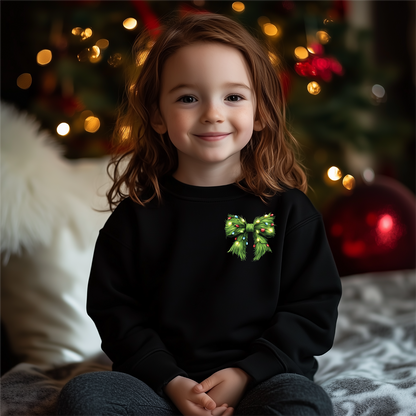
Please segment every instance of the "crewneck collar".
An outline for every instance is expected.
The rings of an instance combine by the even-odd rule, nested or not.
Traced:
[[[238,187],[235,183],[226,185],[216,186],[197,186],[186,184],[175,179],[172,175],[167,175],[161,182],[162,187],[171,194],[184,199],[213,201],[234,199],[243,197],[247,195],[245,191]]]

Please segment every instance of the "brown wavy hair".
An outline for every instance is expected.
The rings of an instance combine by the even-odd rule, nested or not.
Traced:
[[[165,175],[174,173],[178,165],[177,150],[171,142],[167,133],[160,135],[151,126],[151,110],[159,107],[159,99],[162,68],[167,59],[180,48],[198,42],[218,42],[237,49],[242,53],[248,65],[257,103],[256,117],[264,127],[262,131],[254,131],[251,139],[241,151],[241,176],[236,179],[236,184],[243,189],[260,197],[263,201],[286,188],[297,188],[306,193],[307,181],[303,166],[297,160],[296,155],[299,145],[288,129],[286,123],[286,106],[281,77],[283,66],[276,52],[258,40],[238,23],[225,16],[211,13],[195,14],[190,13],[178,18],[172,18],[158,30],[157,39],[148,31],[144,31],[137,39],[133,48],[133,57],[136,61],[126,89],[126,99],[121,108],[114,132],[114,139],[120,146],[109,163],[108,172],[114,182],[107,194],[110,210],[114,210],[120,201],[129,196],[137,203],[143,206],[154,198],[161,200],[161,194],[159,180]]]

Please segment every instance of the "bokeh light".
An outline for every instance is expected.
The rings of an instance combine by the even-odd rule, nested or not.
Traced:
[[[327,32],[323,31],[318,31],[316,34],[317,39],[318,39],[321,44],[325,44],[329,42],[330,38],[330,37]]]
[[[263,30],[266,35],[271,36],[276,36],[279,32],[279,30],[277,26],[271,23],[265,23],[267,24],[263,25]]]
[[[46,49],[45,49],[38,52],[37,57],[37,63],[40,65],[46,65],[51,62],[52,58],[52,53],[50,50]]]
[[[116,54],[110,56],[110,57],[107,62],[110,66],[117,67],[121,65],[123,59],[121,54],[120,53],[116,53]]]
[[[233,10],[237,12],[243,12],[245,8],[245,5],[241,2],[234,2],[232,5]]]
[[[68,123],[63,122],[58,125],[56,130],[59,135],[64,136],[68,134],[70,130],[70,127]]]
[[[369,168],[366,168],[363,172],[363,177],[366,182],[369,183],[373,182],[375,175],[373,169]]]
[[[132,30],[136,28],[137,24],[137,20],[133,18],[128,18],[123,21],[123,27],[129,30]]]
[[[16,82],[18,87],[25,90],[26,89],[27,89],[31,86],[32,82],[32,78],[31,74],[27,73],[23,73],[18,77]]]
[[[294,53],[296,58],[299,60],[303,60],[307,59],[309,55],[308,50],[304,47],[300,46],[296,48],[295,49]]]
[[[268,17],[264,16],[260,16],[257,20],[257,22],[261,28],[262,27],[267,23],[270,23],[270,19]]]
[[[102,50],[106,49],[109,45],[109,41],[106,39],[101,39],[96,42],[96,45]]]
[[[375,84],[372,88],[372,92],[375,97],[379,99],[383,98],[385,95],[385,91],[384,87],[378,84]]]
[[[94,133],[100,128],[100,121],[97,117],[91,116],[90,116],[86,118],[84,124],[84,128],[87,132]]]
[[[342,183],[342,185],[348,190],[352,190],[355,186],[355,179],[352,175],[348,174],[343,178]]]
[[[339,180],[342,176],[342,174],[339,168],[335,166],[333,166],[328,169],[327,174],[330,180],[335,181]]]
[[[321,92],[321,88],[319,84],[315,81],[311,81],[313,82],[308,83],[307,88],[308,92],[313,95],[316,95],[320,93]]]

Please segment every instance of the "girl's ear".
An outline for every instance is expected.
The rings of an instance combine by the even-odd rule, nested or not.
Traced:
[[[167,128],[165,123],[160,113],[159,109],[155,108],[152,112],[151,119],[151,124],[153,128],[157,133],[162,134],[166,133],[167,132]]]
[[[259,120],[256,120],[254,121],[253,130],[258,131],[260,131],[264,129],[265,125]]]

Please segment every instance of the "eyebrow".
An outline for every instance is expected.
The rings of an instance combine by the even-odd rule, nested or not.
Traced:
[[[179,89],[186,88],[196,88],[196,86],[192,84],[179,84],[171,89],[168,93],[169,95]],[[239,83],[235,83],[229,82],[231,83],[227,83],[223,84],[223,87],[239,87],[244,88],[250,91],[252,90],[247,86],[247,85]]]

